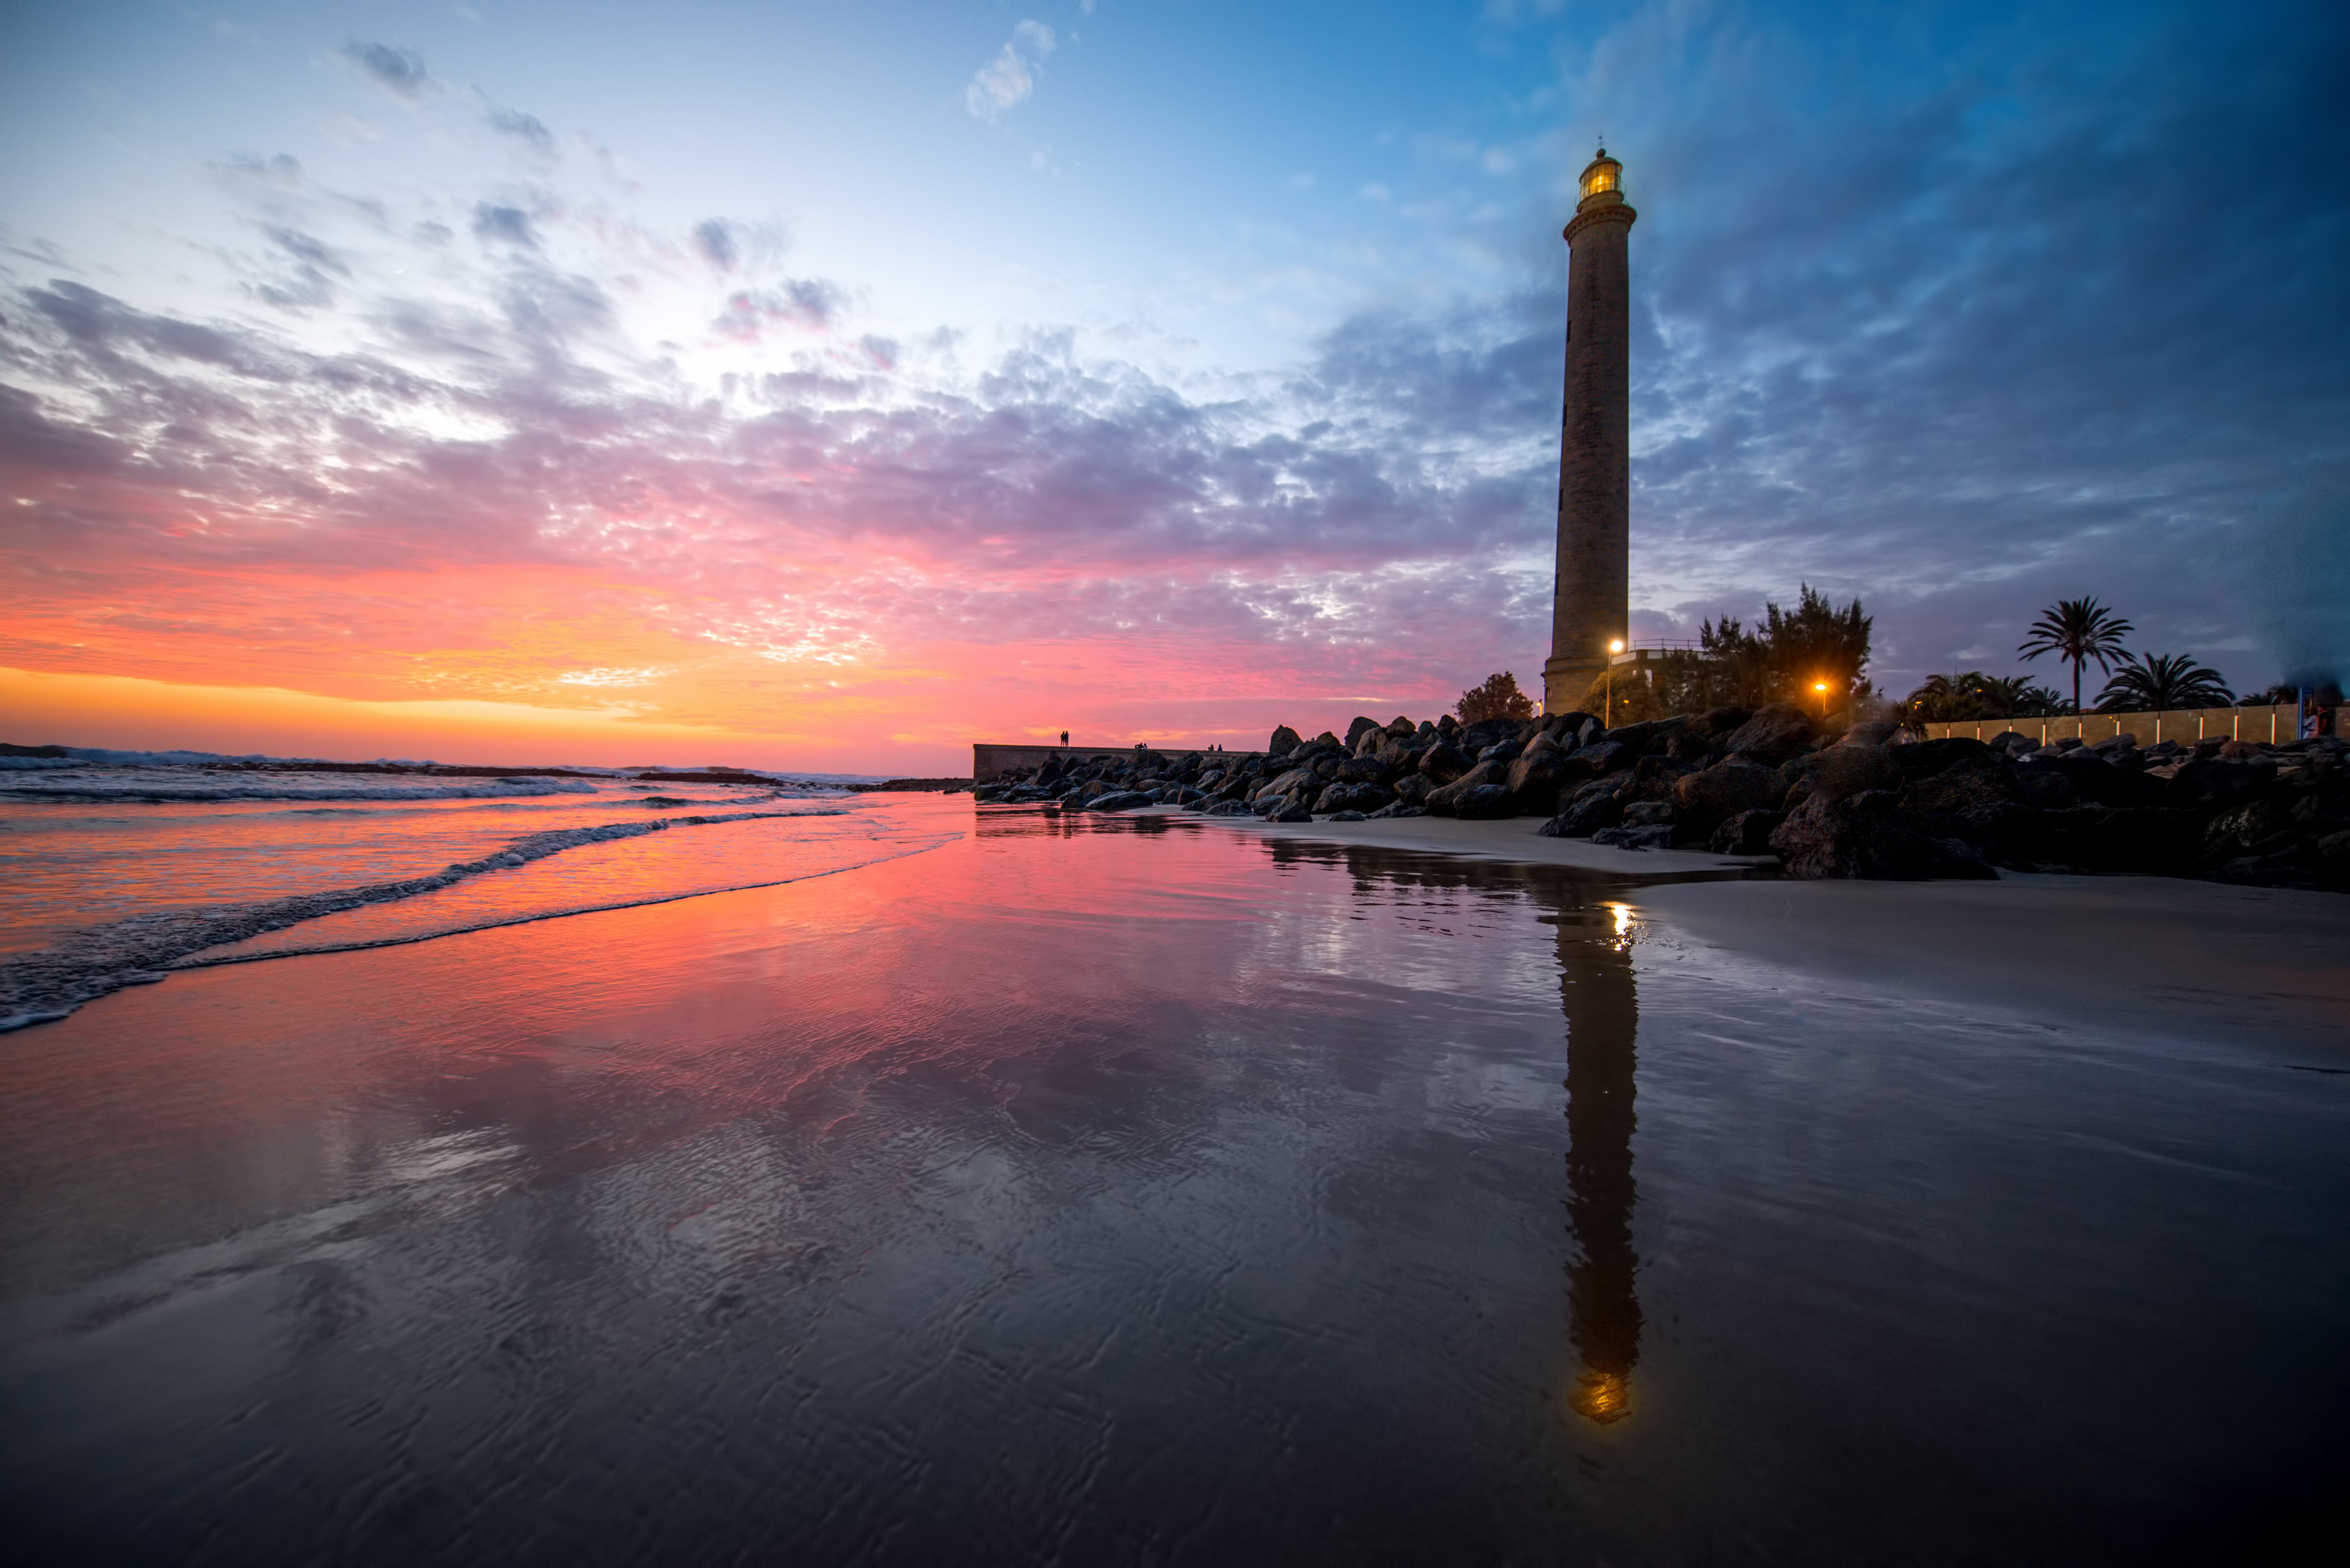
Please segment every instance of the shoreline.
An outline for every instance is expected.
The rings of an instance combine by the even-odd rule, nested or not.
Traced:
[[[1648,883],[1624,900],[1641,918],[1671,927],[1670,943],[1714,950],[1841,986],[1866,985],[1899,1001],[1937,1001],[2041,1027],[2057,1019],[2277,1046],[2334,1048],[2344,1056],[2305,1065],[2310,1072],[2350,1074],[2350,900],[2334,892],[2251,887],[2137,874],[2073,875],[2002,871],[1994,881],[1800,879],[1775,875],[1773,859],[1670,850],[1638,851],[1537,836],[1534,819],[1412,818],[1285,825],[1252,817],[1203,817],[1174,806],[1136,812],[1227,826],[1244,835],[1563,867]]]

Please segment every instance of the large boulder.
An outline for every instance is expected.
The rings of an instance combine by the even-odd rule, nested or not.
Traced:
[[[1391,803],[1395,798],[1388,790],[1372,784],[1341,782],[1330,784],[1315,802],[1312,810],[1317,814],[1330,814],[1344,811],[1355,811],[1367,814],[1379,809]]]
[[[1732,816],[1750,810],[1777,810],[1788,793],[1788,781],[1775,769],[1745,761],[1729,760],[1674,780],[1672,798],[1686,836],[1699,840],[1709,839],[1717,826]]]
[[[1284,805],[1278,810],[1269,815],[1268,819],[1273,822],[1293,824],[1309,823],[1313,820],[1310,809],[1303,803],[1294,801]]]
[[[1118,811],[1159,804],[1152,794],[1138,791],[1114,791],[1096,796],[1087,804],[1087,809],[1097,811]]]
[[[1847,746],[1875,745],[1883,746],[1891,744],[1900,731],[1899,724],[1887,722],[1866,722],[1852,725],[1836,744]]]
[[[2019,763],[2012,776],[2018,788],[2020,801],[2042,810],[2061,810],[2081,804],[2083,796],[2064,770],[2045,766],[2036,761]]]
[[[1432,813],[1439,815],[1454,815],[1455,805],[1468,790],[1489,785],[1506,789],[1506,764],[1495,762],[1480,763],[1451,783],[1432,791],[1423,801]]]
[[[1471,771],[1477,764],[1473,758],[1456,746],[1445,742],[1438,742],[1423,750],[1419,762],[1419,772],[1437,785],[1450,785]]]
[[[1256,798],[1261,800],[1268,796],[1286,794],[1315,786],[1320,782],[1312,766],[1305,766],[1289,769],[1275,776],[1254,793]]]
[[[1812,720],[1798,708],[1787,703],[1770,703],[1761,709],[1728,736],[1724,749],[1773,767],[1782,764],[1805,749],[1814,739],[1817,731]]]
[[[1839,744],[1798,756],[1784,764],[1781,770],[1790,782],[1805,786],[1805,799],[1815,795],[1839,800],[1866,790],[1898,790],[1903,783],[1901,771],[1891,749],[1885,745]]]
[[[1964,764],[1978,765],[1999,759],[1985,743],[1970,737],[1953,736],[1913,743],[1894,749],[1892,753],[1898,763],[1905,781],[1913,782],[1939,774],[1950,767]]]
[[[2293,825],[2285,808],[2272,799],[2259,798],[2225,809],[2210,818],[2204,834],[2203,851],[2208,858],[2220,860],[2272,852],[2293,836]]]
[[[1690,718],[1687,722],[1688,732],[1709,742],[1723,741],[1753,718],[1755,711],[1745,706],[1721,705],[1711,708]]]
[[[1554,815],[1556,812],[1560,790],[1570,779],[1565,759],[1554,746],[1540,751],[1531,748],[1510,765],[1505,783],[1515,798],[1517,815]]]
[[[1599,781],[1585,785],[1562,801],[1560,813],[1537,830],[1541,836],[1558,837],[1587,837],[1601,829],[1617,826],[1623,819],[1624,805],[1611,781]]]
[[[1468,784],[1452,801],[1452,815],[1464,819],[1492,820],[1517,815],[1517,799],[1505,784]]]
[[[1378,722],[1366,716],[1358,715],[1352,720],[1343,741],[1344,747],[1350,753],[1354,753],[1366,734],[1375,732],[1384,735],[1385,726]]]
[[[1636,758],[1664,751],[1670,737],[1686,728],[1690,721],[1679,715],[1620,726],[1604,732],[1604,739],[1624,747]]]
[[[1601,829],[1592,835],[1592,842],[1596,845],[1638,851],[1662,850],[1672,848],[1675,829],[1669,825],[1651,826],[1625,826]]]
[[[2251,796],[2274,780],[2277,769],[2272,759],[2258,753],[2242,758],[2196,757],[2180,763],[2170,775],[2168,792],[2173,804],[2186,805],[2207,804],[2225,805]]]
[[[1333,775],[1337,782],[1358,784],[1386,784],[1396,771],[1374,757],[1358,755],[1346,760],[1338,764]]]
[[[1632,767],[1638,759],[1638,753],[1631,746],[1610,740],[1600,740],[1581,747],[1566,758],[1567,775],[1571,778],[1596,779]]]
[[[1997,875],[1974,847],[1960,838],[1937,836],[1912,813],[1902,811],[1891,792],[1867,791],[1839,800],[1812,798],[1788,815],[1769,838],[1788,876],[1803,879],[1838,878],[1917,880],[1942,877],[1991,878]]]
[[[1286,725],[1278,727],[1273,732],[1266,749],[1268,755],[1274,757],[1284,757],[1302,744],[1302,738],[1296,731]]]
[[[1407,774],[1393,783],[1391,787],[1399,801],[1415,806],[1423,806],[1427,796],[1437,787],[1427,776],[1416,773]]]
[[[1901,805],[1908,809],[1955,814],[1975,806],[2022,803],[2022,790],[2013,776],[2014,765],[1997,761],[1980,763],[1970,762],[1953,766],[1932,776],[1908,784],[1899,791]]]
[[[2081,799],[2107,806],[2158,806],[2168,804],[2168,790],[2170,782],[2132,768],[2117,766],[2085,750],[2075,750],[2057,757],[2037,759],[2031,766],[2051,769],[2071,784]]]
[[[1772,854],[1770,836],[1784,820],[1785,813],[1775,810],[1756,809],[1742,812],[1722,822],[1715,830],[1707,846],[1715,854],[1743,856],[1762,856]]]

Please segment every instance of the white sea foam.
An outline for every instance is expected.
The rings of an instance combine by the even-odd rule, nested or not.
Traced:
[[[191,766],[85,765],[17,770],[0,783],[0,800],[175,804],[244,801],[424,801],[503,798],[598,794],[598,780],[518,775],[501,777],[421,780],[406,775],[203,768]],[[6,758],[7,763],[50,762],[54,759]]]

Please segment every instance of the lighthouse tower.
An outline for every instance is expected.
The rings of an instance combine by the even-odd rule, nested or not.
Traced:
[[[1602,148],[1580,176],[1576,213],[1563,233],[1570,247],[1568,312],[1552,649],[1543,670],[1546,711],[1574,708],[1607,667],[1612,647],[1626,639],[1628,613],[1628,232],[1638,215],[1620,190],[1622,165]]]

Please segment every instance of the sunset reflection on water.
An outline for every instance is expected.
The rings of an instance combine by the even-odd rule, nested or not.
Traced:
[[[114,1560],[186,1556],[195,1542],[238,1561],[701,1561],[735,1553],[870,1563],[1889,1560],[1913,1556],[1918,1520],[1950,1518],[1939,1560],[1970,1561],[2015,1532],[2088,1557],[2210,1516],[2212,1456],[2312,1453],[2324,1382],[2262,1374],[2281,1347],[2338,1369],[2344,1299],[2278,1293],[2276,1279],[2350,1282],[2327,1208],[2266,1196],[2340,1185],[2334,1104],[2144,1040],[2021,1033],[1677,944],[1623,879],[1232,830],[1189,818],[991,811],[931,798],[887,803],[886,838],[944,846],[814,880],[357,952],[179,974],[11,1038],[0,1059],[0,1383],[8,1394],[0,1503],[19,1541]],[[2184,1417],[2135,1371],[2218,1356],[2245,1417],[2222,1433]],[[1981,1390],[2022,1382],[2049,1402],[2023,1427]],[[2223,1309],[2241,1328],[2237,1360],[2193,1327]]]

